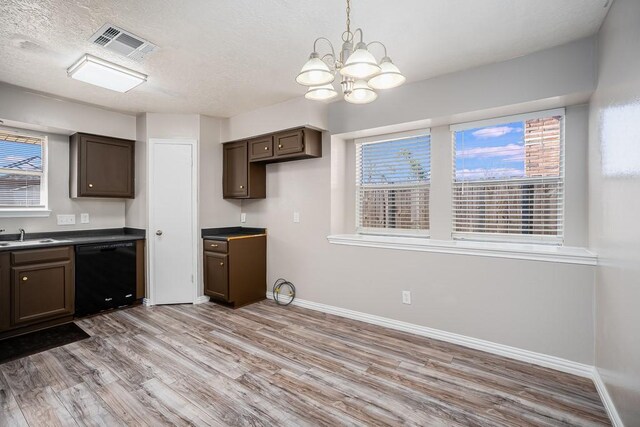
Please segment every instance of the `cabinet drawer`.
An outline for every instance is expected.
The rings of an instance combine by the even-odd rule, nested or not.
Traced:
[[[11,253],[11,261],[12,265],[40,263],[55,261],[68,260],[72,257],[71,247],[57,247],[53,248],[48,248],[28,250],[22,250]]]
[[[275,135],[275,151],[278,156],[300,153],[304,151],[304,135],[302,129],[301,129],[280,133]]]
[[[206,251],[223,253],[227,253],[228,248],[228,244],[226,241],[210,240],[204,240],[204,250]]]
[[[249,161],[260,159],[264,159],[273,157],[273,137],[271,136],[253,139],[249,141]]]

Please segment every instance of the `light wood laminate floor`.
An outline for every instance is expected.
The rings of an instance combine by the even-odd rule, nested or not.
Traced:
[[[267,300],[235,311],[214,304],[138,307],[97,316],[77,322],[92,338],[0,365],[0,425],[22,426],[89,425],[117,426],[204,425],[289,425],[294,426],[317,425],[418,425],[422,426],[455,425],[505,426],[610,425],[593,383],[589,380],[434,340],[296,307],[280,307]]]

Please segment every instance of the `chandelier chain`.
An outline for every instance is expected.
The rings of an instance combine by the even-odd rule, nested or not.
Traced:
[[[346,0],[346,13],[347,17],[346,22],[346,29],[347,33],[350,33],[350,10],[351,12],[350,4],[350,0]]]

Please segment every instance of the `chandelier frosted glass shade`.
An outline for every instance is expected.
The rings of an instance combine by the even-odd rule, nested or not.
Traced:
[[[357,80],[362,79],[366,79],[381,71],[381,67],[377,63],[375,57],[369,52],[365,43],[361,42],[356,45],[356,49],[347,59],[344,65],[340,70],[340,73],[344,76],[352,78]]]
[[[332,84],[325,84],[327,85],[309,87],[305,95],[306,99],[323,101],[331,99],[337,96],[338,94],[334,88]]]
[[[369,86],[365,80],[358,80],[353,83],[353,85],[350,93],[346,94],[344,98],[347,102],[355,104],[364,104],[369,103],[377,99],[377,93]]]
[[[381,71],[368,81],[368,85],[374,89],[388,89],[397,87],[404,83],[406,79],[401,73],[397,66],[391,62],[390,58],[386,57],[382,59],[380,65]]]
[[[317,53],[313,52],[308,60],[304,65],[296,78],[296,82],[305,86],[320,86],[331,83],[335,78],[335,73],[331,71],[326,63],[319,58]]]

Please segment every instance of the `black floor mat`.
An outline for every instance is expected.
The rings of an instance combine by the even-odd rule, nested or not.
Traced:
[[[87,333],[74,323],[65,324],[38,331],[33,332],[23,335],[5,339],[0,341],[0,364],[21,358],[47,350],[75,342],[90,337]]]

